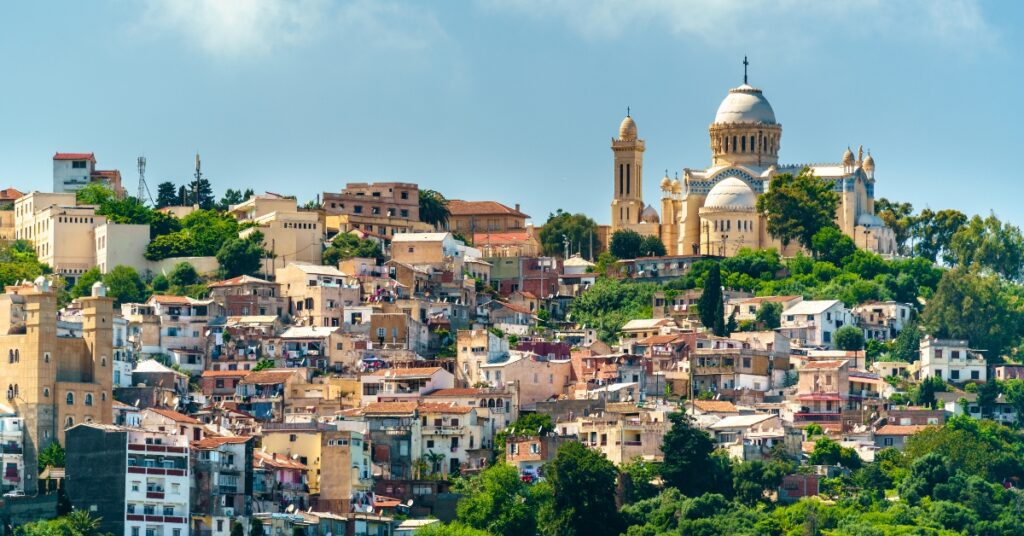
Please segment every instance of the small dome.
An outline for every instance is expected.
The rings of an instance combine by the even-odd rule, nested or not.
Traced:
[[[842,159],[842,163],[846,166],[852,166],[854,163],[854,157],[852,152],[849,146],[844,153]]]
[[[856,220],[858,226],[871,227],[882,227],[886,224],[876,215],[867,213],[863,213],[858,216]]]
[[[105,285],[100,281],[95,281],[91,287],[91,296],[96,297],[102,297],[106,296],[107,289]]]
[[[628,114],[622,121],[620,125],[619,136],[620,140],[635,141],[638,136],[636,123]]]
[[[681,193],[682,191],[682,185],[678,178],[677,178],[672,181],[672,183],[671,188],[674,193]]]
[[[718,182],[709,192],[704,203],[704,207],[718,209],[728,209],[740,211],[746,211],[753,210],[756,205],[756,196],[752,189],[741,179],[734,177],[729,177]]]
[[[670,189],[671,185],[671,180],[667,174],[662,178],[662,179],[660,183],[660,187],[662,190],[666,190]]]
[[[873,158],[869,153],[866,157],[863,162],[863,169],[869,172],[873,172],[875,168],[875,163]]]
[[[656,209],[653,206],[649,205],[641,212],[641,221],[644,223],[660,223],[660,217]]]
[[[725,99],[721,103],[716,114],[714,123],[753,123],[776,124],[774,112],[771,106],[760,90],[745,84],[739,87],[731,89]]]

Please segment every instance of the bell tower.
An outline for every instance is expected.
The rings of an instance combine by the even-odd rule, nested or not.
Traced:
[[[611,207],[611,225],[612,231],[620,229],[640,222],[642,212],[645,206],[642,197],[642,176],[644,141],[638,138],[636,124],[629,114],[628,108],[627,115],[620,124],[619,137],[612,140],[611,148],[614,156],[613,173],[613,199]]]

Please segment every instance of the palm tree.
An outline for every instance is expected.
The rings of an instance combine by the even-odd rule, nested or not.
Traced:
[[[86,536],[91,536],[98,533],[101,525],[102,518],[96,517],[92,517],[88,511],[80,510],[75,510],[67,515],[67,520],[74,533]]]
[[[441,466],[446,456],[442,453],[436,453],[431,450],[423,457],[425,457],[430,467],[430,476],[436,477],[441,471]]]
[[[419,190],[419,218],[421,222],[428,223],[439,229],[447,225],[450,214],[447,204],[449,203],[444,196],[438,192],[433,190]]]

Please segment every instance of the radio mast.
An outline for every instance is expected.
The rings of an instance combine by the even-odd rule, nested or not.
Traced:
[[[148,188],[145,178],[146,157],[140,155],[137,160],[139,177],[137,198],[140,203],[145,205],[147,198],[151,204],[155,205],[155,203]]]

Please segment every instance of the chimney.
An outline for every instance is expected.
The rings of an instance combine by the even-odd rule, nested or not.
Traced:
[[[515,209],[518,213],[520,210],[520,205],[521,204],[517,203],[515,205]]]

